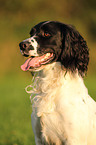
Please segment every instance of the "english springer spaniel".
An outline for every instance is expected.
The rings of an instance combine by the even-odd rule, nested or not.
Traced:
[[[19,44],[21,52],[23,56],[30,57],[26,61],[20,68],[24,71],[29,71],[34,72],[34,80],[32,94],[35,94],[33,100],[32,98],[33,104],[32,122],[33,132],[34,132],[36,145],[96,145],[96,103],[88,94],[87,88],[85,86],[83,80],[84,75],[87,71],[87,68],[89,60],[89,50],[86,43],[84,39],[76,29],[70,25],[65,24],[55,21],[45,21],[38,24],[31,29],[30,34],[30,38],[23,41]]]

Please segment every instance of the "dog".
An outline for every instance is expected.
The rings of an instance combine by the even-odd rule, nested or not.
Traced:
[[[32,126],[35,137],[35,141],[36,145],[96,145],[96,103],[88,94],[88,90],[84,84],[83,79],[86,73],[88,68],[89,58],[89,49],[86,42],[77,30],[73,26],[55,21],[45,21],[38,24],[31,29],[30,34],[30,38],[23,41],[19,44],[22,55],[28,58],[24,64],[20,67],[24,71],[29,71],[34,72],[35,77],[34,80],[34,86],[32,92],[35,95],[33,99],[33,110],[31,118],[32,118]]]

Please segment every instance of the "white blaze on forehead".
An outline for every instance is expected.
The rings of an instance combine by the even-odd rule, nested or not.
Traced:
[[[25,41],[29,42],[32,46],[34,50],[29,50],[29,55],[34,56],[38,56],[37,52],[38,44],[36,40],[35,41],[35,37],[31,37],[29,38],[24,40],[23,43]]]

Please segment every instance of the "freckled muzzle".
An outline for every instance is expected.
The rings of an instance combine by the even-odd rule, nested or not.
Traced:
[[[29,55],[29,51],[31,50],[35,50],[34,49],[32,46],[32,44],[31,46],[29,42],[22,42],[18,45],[20,46],[20,50],[21,54],[25,56]]]
[[[22,55],[27,56],[38,56],[37,51],[37,44],[36,40],[32,37],[30,38],[29,38],[23,41],[19,44],[20,50]]]

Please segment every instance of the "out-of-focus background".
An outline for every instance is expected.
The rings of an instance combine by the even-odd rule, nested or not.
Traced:
[[[85,83],[89,90],[89,94],[96,100],[96,1],[94,0],[37,0],[0,0],[0,145],[35,145],[34,138],[31,126],[31,103],[29,98],[29,94],[25,92],[24,88],[31,83],[31,77],[30,73],[21,71],[20,66],[24,63],[25,59],[20,53],[18,43],[29,36],[29,32],[32,26],[42,21],[49,20],[55,20],[74,25],[81,34],[85,39],[90,49],[90,61],[88,70],[87,77],[85,77]]]

